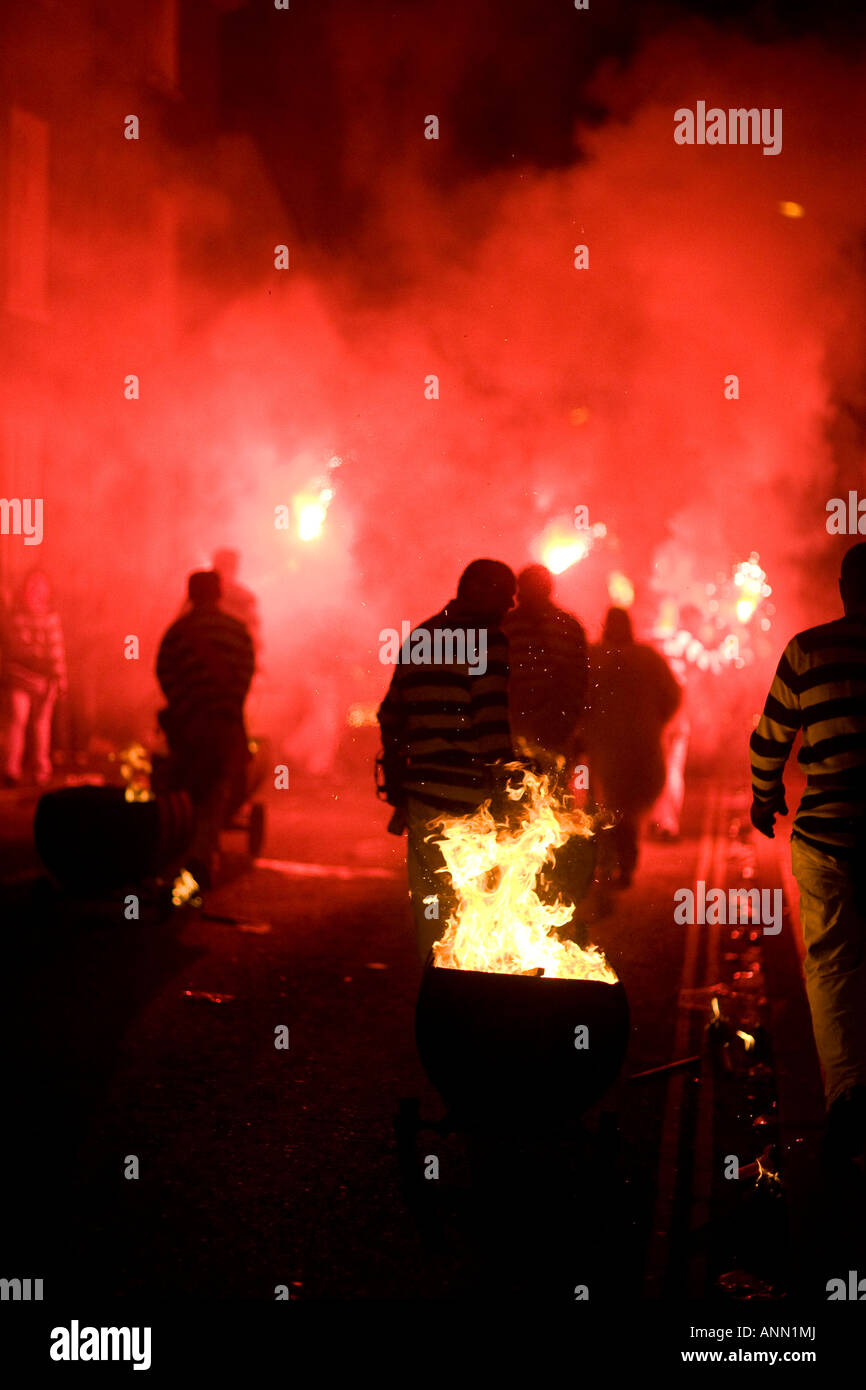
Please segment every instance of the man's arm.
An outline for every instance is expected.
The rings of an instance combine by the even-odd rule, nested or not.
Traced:
[[[398,676],[400,667],[396,667],[385,697],[377,713],[382,742],[381,764],[386,802],[395,807],[402,807],[406,801],[403,786],[406,758],[406,740],[405,711]]]
[[[788,815],[782,772],[803,719],[799,704],[799,682],[797,670],[802,663],[796,638],[788,644],[781,658],[759,722],[749,741],[753,792],[751,822],[765,837],[774,838],[775,814]]]

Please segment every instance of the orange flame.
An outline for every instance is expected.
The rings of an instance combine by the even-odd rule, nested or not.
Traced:
[[[442,835],[437,839],[459,904],[441,940],[434,945],[434,963],[438,967],[520,975],[537,971],[548,977],[594,980],[613,983],[618,979],[603,955],[594,945],[582,950],[575,942],[559,940],[554,931],[572,921],[575,906],[559,898],[552,904],[541,900],[536,890],[542,869],[553,864],[553,852],[576,834],[586,838],[594,832],[591,818],[578,809],[567,810],[551,793],[549,777],[522,770],[522,784],[506,789],[511,800],[522,803],[517,827],[497,824],[486,801],[472,817],[440,817],[436,824]]]

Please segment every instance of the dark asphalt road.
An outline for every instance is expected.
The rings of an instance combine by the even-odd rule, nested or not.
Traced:
[[[583,1138],[547,1152],[505,1138],[493,1152],[469,1147],[460,1136],[419,1135],[418,1172],[427,1153],[441,1159],[439,1184],[420,1184],[421,1206],[415,1209],[401,1184],[393,1116],[402,1097],[418,1097],[424,1117],[439,1119],[444,1110],[414,1054],[413,1013],[418,978],[403,871],[404,844],[385,834],[386,813],[364,785],[296,787],[269,797],[264,864],[243,860],[243,843],[225,841],[233,852],[227,883],[208,896],[207,911],[239,919],[239,925],[206,921],[195,913],[125,922],[119,903],[73,904],[62,896],[34,903],[28,830],[33,803],[5,795],[0,806],[6,970],[6,1268],[44,1279],[49,1293],[74,1288],[95,1297],[271,1300],[278,1284],[294,1298],[343,1300],[512,1297],[536,1292],[573,1299],[573,1286],[589,1281],[596,1297],[720,1296],[719,1276],[735,1269],[764,1280],[781,1292],[807,1288],[862,1246],[862,1197],[834,1192],[845,1241],[827,1235],[827,1195],[816,1175],[815,1145],[821,1120],[816,1071],[789,922],[782,942],[693,938],[672,922],[673,893],[711,866],[716,874],[737,875],[753,833],[743,822],[745,788],[692,782],[681,843],[645,846],[637,886],[616,896],[591,933],[624,980],[633,1017],[630,1049],[618,1087],[587,1117]],[[715,1076],[706,1040],[707,993],[681,995],[739,973],[772,1038],[770,1080]],[[720,1156],[734,1143],[745,1164],[775,1138],[791,1170],[790,1190],[769,1195],[721,1183]],[[634,1082],[631,1074],[664,1064],[678,1054],[704,1051],[702,1069]],[[775,846],[759,845],[758,881],[779,883]],[[219,1005],[186,997],[185,990],[225,993],[233,997]],[[275,1028],[290,1028],[290,1049],[274,1048]],[[137,1180],[124,1177],[128,1155],[139,1163]]]

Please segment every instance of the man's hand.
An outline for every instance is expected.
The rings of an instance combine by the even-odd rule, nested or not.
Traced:
[[[750,814],[751,822],[760,833],[769,838],[775,838],[774,827],[775,819],[777,814],[788,816],[788,811],[784,790],[781,790],[773,800],[765,802],[760,802],[753,799]]]

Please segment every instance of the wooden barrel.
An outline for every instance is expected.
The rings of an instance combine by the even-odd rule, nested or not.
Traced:
[[[193,808],[185,792],[167,792],[149,801],[126,801],[123,787],[83,786],[55,790],[42,796],[35,811],[34,830],[35,845],[44,864],[60,883],[75,890],[99,893],[131,885],[158,874],[185,852],[193,832]]]

